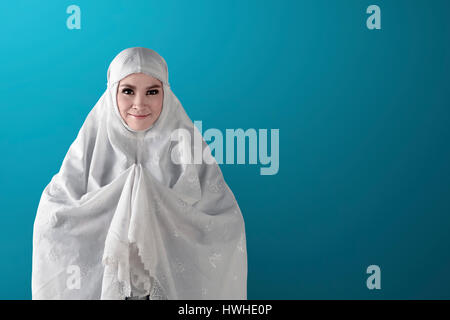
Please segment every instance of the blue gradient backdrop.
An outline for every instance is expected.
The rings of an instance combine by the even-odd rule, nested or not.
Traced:
[[[122,49],[133,46],[145,46],[156,50],[167,60],[172,88],[192,120],[201,120],[204,128],[280,129],[280,170],[276,176],[260,176],[260,165],[221,165],[225,177],[240,204],[246,223],[248,254],[248,299],[450,299],[450,144],[449,22],[450,1],[397,1],[317,0],[268,2],[254,1],[19,1],[5,4],[0,11],[1,110],[3,122],[0,128],[0,193],[1,213],[0,236],[0,299],[31,299],[32,228],[41,193],[57,170],[88,113],[106,88],[106,72],[110,61]],[[71,3],[81,7],[81,30],[66,29],[66,9]],[[381,30],[368,30],[366,9],[371,3],[381,7]],[[368,290],[366,269],[371,263],[381,267],[381,290]]]

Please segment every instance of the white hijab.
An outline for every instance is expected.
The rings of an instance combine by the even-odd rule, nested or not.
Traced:
[[[138,284],[153,299],[247,299],[247,252],[244,220],[233,193],[225,182],[220,168],[214,160],[212,164],[175,164],[171,158],[171,151],[180,142],[171,140],[171,133],[179,127],[188,130],[192,137],[199,133],[170,87],[166,62],[157,52],[146,48],[135,47],[122,50],[113,60],[108,69],[106,90],[90,112],[65,157],[60,169],[43,191],[38,208],[34,226],[33,242],[32,299],[122,299],[131,295],[133,286]],[[163,83],[164,96],[162,112],[156,122],[147,131],[134,131],[122,120],[117,107],[116,95],[119,81],[131,73],[143,72],[158,79]],[[212,158],[208,145],[201,138],[203,150]]]

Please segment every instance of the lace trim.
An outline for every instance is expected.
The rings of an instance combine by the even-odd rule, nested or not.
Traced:
[[[127,297],[131,296],[131,287],[129,283],[127,281],[118,279],[119,269],[119,262],[116,258],[109,256],[103,258],[103,264],[105,268],[105,272],[109,273],[113,276],[114,280],[112,285],[116,290],[119,296],[119,299],[123,300]]]
[[[153,283],[149,295],[149,299],[152,300],[168,300],[168,298],[165,293],[159,282],[156,278],[152,277]]]
[[[148,297],[148,300],[168,300],[168,299],[158,281],[153,277],[151,277],[152,282],[153,284],[147,295],[141,296],[130,296],[126,297],[126,300],[147,300]]]
[[[148,275],[144,277],[138,275],[134,275],[137,277],[135,282],[143,285],[143,287],[148,294],[150,300],[168,300],[167,294],[160,283],[156,278],[151,276],[152,272],[149,264],[146,259],[144,259],[138,244],[137,243],[130,243],[130,247],[133,244],[136,246],[138,255]],[[105,272],[112,274],[114,278],[113,285],[117,292],[120,300],[125,300],[125,298],[132,298],[131,278],[129,282],[126,279],[120,280],[118,276],[119,276],[119,263],[118,259],[112,256],[107,256],[103,258],[103,264],[105,268]]]
[[[151,260],[144,256],[144,252],[138,243],[134,242],[129,245],[135,245],[137,249],[137,253],[141,261],[144,266],[145,272],[147,270],[148,276],[143,279],[138,277],[138,283],[144,283],[144,288],[147,290],[150,300],[168,300],[166,293],[157,279],[150,275],[154,274],[153,270],[152,270],[148,261]]]

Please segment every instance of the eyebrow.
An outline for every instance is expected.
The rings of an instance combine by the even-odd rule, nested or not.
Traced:
[[[133,89],[136,89],[136,87],[132,85],[128,84],[121,84],[120,87],[129,87]],[[156,85],[149,86],[145,89],[157,88],[159,88],[162,87],[158,84],[154,84]]]

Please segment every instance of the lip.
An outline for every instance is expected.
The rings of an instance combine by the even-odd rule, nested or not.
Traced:
[[[134,117],[138,119],[143,119],[149,116],[151,114],[143,115],[139,115],[127,114]]]

